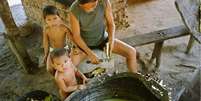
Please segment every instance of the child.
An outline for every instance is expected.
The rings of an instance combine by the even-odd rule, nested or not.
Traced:
[[[52,64],[49,58],[49,52],[53,51],[56,48],[65,48],[63,47],[69,48],[69,46],[66,46],[66,41],[72,40],[71,32],[70,31],[68,27],[64,24],[59,16],[57,8],[53,6],[46,6],[43,10],[43,15],[46,25],[44,28],[43,36],[43,40],[44,54],[43,62],[46,63],[47,67],[47,71],[54,75],[55,70],[53,69]]]
[[[63,49],[55,49],[51,52],[50,57],[52,62],[54,66],[53,66],[56,71],[55,74],[55,79],[57,84],[59,88],[59,92],[61,96],[62,100],[63,100],[72,92],[78,89],[82,89],[86,88],[85,85],[85,83],[88,79],[73,65],[68,53],[67,52],[66,50],[62,48]],[[78,77],[82,79],[82,85],[78,85],[76,77]]]

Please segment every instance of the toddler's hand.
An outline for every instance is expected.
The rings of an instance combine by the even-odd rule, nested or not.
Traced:
[[[85,77],[83,80],[83,84],[84,84],[88,83],[89,79]]]

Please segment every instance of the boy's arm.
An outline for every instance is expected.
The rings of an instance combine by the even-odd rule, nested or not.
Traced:
[[[43,33],[43,41],[44,55],[44,62],[45,62],[49,53],[49,49],[48,36],[46,30],[44,30]]]
[[[69,86],[67,87],[63,79],[62,78],[58,78],[57,80],[56,78],[56,82],[59,88],[66,92],[72,92],[78,89],[79,89],[79,85],[71,86]]]
[[[105,18],[107,23],[107,27],[108,27],[107,31],[109,35],[109,41],[110,47],[109,45],[110,49],[110,54],[112,52],[114,41],[115,33],[115,29],[114,18],[113,17],[111,4],[109,0],[105,0],[105,6],[106,4],[105,13]]]

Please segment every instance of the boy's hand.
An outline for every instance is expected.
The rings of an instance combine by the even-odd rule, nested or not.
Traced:
[[[88,55],[89,58],[92,64],[99,64],[100,62],[97,56],[95,55],[97,54],[92,53]]]
[[[86,86],[84,85],[78,85],[78,89],[81,90],[86,89]]]

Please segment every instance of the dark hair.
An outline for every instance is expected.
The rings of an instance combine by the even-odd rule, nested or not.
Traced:
[[[54,63],[53,59],[64,55],[67,54],[65,55],[69,55],[68,51],[66,49],[62,48],[57,48],[53,50],[50,54],[50,58],[53,64],[53,61]]]
[[[44,20],[46,16],[49,15],[58,15],[59,17],[59,14],[57,8],[55,6],[47,5],[49,6],[45,6],[45,8],[43,10],[43,14]]]
[[[79,4],[85,4],[91,2],[96,1],[98,0],[78,0],[79,2]]]

